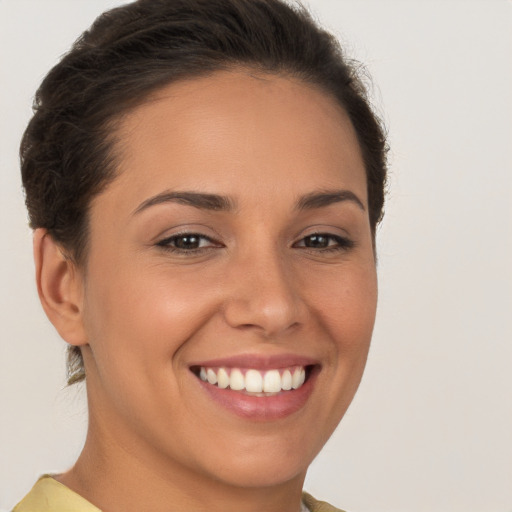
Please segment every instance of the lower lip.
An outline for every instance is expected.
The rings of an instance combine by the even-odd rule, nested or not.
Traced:
[[[287,417],[303,408],[306,404],[313,390],[317,372],[313,371],[307,380],[299,389],[282,392],[276,395],[268,396],[253,396],[245,394],[241,392],[228,389],[222,389],[196,378],[197,381],[213,400],[240,417],[254,421],[269,421],[281,419]]]

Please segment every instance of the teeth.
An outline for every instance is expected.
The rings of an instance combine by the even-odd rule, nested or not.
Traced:
[[[305,383],[306,372],[304,367],[299,366],[283,370],[274,369],[262,372],[255,369],[248,369],[243,372],[237,368],[228,369],[224,368],[209,368],[201,367],[199,373],[199,378],[204,381],[223,389],[229,388],[233,390],[259,394],[276,394],[282,391],[287,391],[300,388]]]
[[[217,382],[217,376],[215,372],[211,369],[208,369],[206,372],[208,382],[211,384],[216,384]]]
[[[230,388],[233,390],[241,390],[245,389],[245,381],[244,377],[242,373],[239,369],[234,369],[231,371],[230,380]]]
[[[292,387],[293,389],[297,389],[302,386],[305,380],[305,372],[304,368],[296,368],[292,376]]]
[[[282,380],[278,370],[272,370],[266,372],[263,381],[263,391],[266,392],[276,393],[282,390]]]
[[[230,378],[228,374],[224,368],[220,368],[217,375],[218,383],[218,387],[222,389],[223,389],[227,388],[230,384]]]
[[[250,369],[246,372],[245,379],[245,389],[249,392],[253,392],[257,393],[263,391],[263,379],[261,374],[259,371]]]
[[[283,390],[288,390],[292,389],[292,376],[290,371],[286,369],[283,373],[282,378],[282,382],[281,386]]]

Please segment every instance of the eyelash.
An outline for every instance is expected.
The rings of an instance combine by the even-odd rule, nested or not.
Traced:
[[[157,242],[157,246],[162,248],[167,251],[184,254],[198,254],[215,247],[221,247],[222,245],[211,238],[199,233],[188,232],[184,233],[180,233],[176,234]],[[200,243],[205,240],[211,245],[207,247],[182,248],[171,245],[182,239],[186,239],[187,238],[198,238]]]
[[[172,235],[156,243],[156,246],[173,253],[195,255],[214,248],[222,248],[222,244],[207,236],[199,233],[189,232]],[[356,244],[348,238],[332,234],[319,232],[308,235],[295,243],[292,247],[311,251],[317,253],[326,253],[351,250]],[[181,239],[187,239],[198,239],[200,244],[202,240],[208,242],[210,245],[206,247],[198,247],[190,248],[176,247],[174,244]],[[328,246],[317,248],[304,245],[297,245],[300,243],[313,240],[316,238],[326,239]],[[329,245],[332,240],[336,243],[333,245]]]
[[[319,248],[312,247],[302,246],[304,249],[316,252],[320,252],[325,253],[329,252],[346,251],[353,248],[356,245],[353,241],[345,237],[328,233],[317,232],[319,233],[313,233],[301,239],[299,243],[307,240],[307,239],[311,240],[317,238],[326,239],[329,245],[329,241],[334,241],[335,245]],[[297,243],[293,245],[297,248]]]

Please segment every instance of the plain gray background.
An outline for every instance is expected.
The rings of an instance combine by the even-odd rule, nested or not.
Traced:
[[[505,0],[353,0],[310,0],[309,5],[327,27],[339,35],[348,53],[365,63],[374,79],[373,100],[390,130],[391,189],[385,221],[378,235],[380,302],[372,349],[362,386],[340,427],[311,468],[305,487],[314,495],[354,512],[512,512],[512,99],[512,2]],[[78,457],[87,424],[84,388],[65,389],[64,346],[40,309],[34,285],[31,245],[18,172],[17,147],[30,113],[31,99],[42,77],[101,11],[124,2],[109,0],[0,0],[0,165],[2,184],[0,191],[0,309],[2,334],[0,353],[0,510],[9,510],[43,472],[62,472]]]

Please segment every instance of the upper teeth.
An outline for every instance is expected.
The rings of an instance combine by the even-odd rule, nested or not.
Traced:
[[[218,368],[201,367],[199,374],[201,380],[224,389],[228,387],[233,390],[244,390],[251,393],[277,393],[281,391],[286,391],[299,388],[304,384],[306,375],[305,368],[301,366],[291,368],[282,370],[275,369],[264,371],[253,369],[226,368],[222,367]]]

